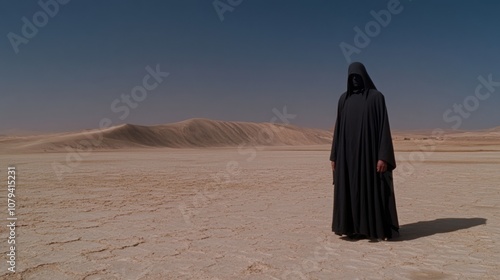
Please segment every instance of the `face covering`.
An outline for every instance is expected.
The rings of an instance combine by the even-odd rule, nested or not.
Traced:
[[[363,92],[364,88],[364,84],[363,80],[361,76],[357,74],[353,74],[350,76],[350,80],[352,88],[353,93],[358,93]]]

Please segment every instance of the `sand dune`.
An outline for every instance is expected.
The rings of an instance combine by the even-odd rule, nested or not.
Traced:
[[[223,121],[195,118],[171,124],[148,126],[125,124],[100,130],[96,129],[77,132],[30,136],[6,137],[0,138],[0,142],[5,149],[30,152],[45,151],[63,151],[68,148],[89,149],[117,149],[124,148],[157,147],[185,148],[192,147],[213,147],[236,146],[243,144],[268,146],[285,145],[311,145],[331,143],[332,137],[330,132],[325,130],[306,128],[285,124]]]
[[[489,131],[494,132],[500,132],[500,126],[499,126],[489,129]]]
[[[129,124],[115,126],[105,129],[96,129],[72,132],[26,136],[0,136],[0,151],[8,153],[31,152],[56,152],[74,149],[83,150],[106,150],[161,147],[178,148],[221,147],[234,147],[241,144],[256,146],[314,146],[321,145],[321,150],[327,149],[332,140],[332,132],[327,130],[300,127],[288,124],[227,121],[194,118],[179,122],[161,125],[146,126]],[[444,149],[450,151],[458,147],[466,146],[471,150],[483,151],[491,149],[498,150],[497,144],[500,138],[500,126],[490,129],[471,131],[447,130],[439,137],[435,137],[431,130],[393,131],[393,139],[396,151],[404,151],[417,150],[420,145],[435,145],[437,150]],[[441,145],[446,140],[446,146]]]
[[[455,130],[444,130],[442,134],[433,134],[432,130],[408,131],[400,131],[393,133],[393,139],[396,151],[449,151],[498,151],[500,147],[497,145],[500,141],[500,127],[488,129],[471,131]]]

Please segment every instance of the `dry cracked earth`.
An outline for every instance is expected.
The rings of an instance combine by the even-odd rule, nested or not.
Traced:
[[[347,241],[333,234],[330,229],[333,203],[328,146],[317,150],[284,150],[258,149],[251,153],[242,153],[235,149],[159,149],[112,152],[93,152],[75,161],[59,179],[52,167],[53,162],[65,163],[67,153],[44,153],[1,155],[2,182],[6,182],[6,166],[13,163],[17,169],[16,192],[17,209],[16,248],[16,274],[7,270],[7,226],[0,227],[3,260],[0,266],[0,279],[303,279],[496,279],[500,273],[500,152],[436,152],[421,162],[399,161],[400,166],[395,173],[395,188],[401,233],[400,240],[375,242],[367,240]],[[0,214],[7,218],[6,205],[2,201]],[[7,192],[2,189],[0,200],[6,201]],[[398,157],[408,158],[408,152],[399,152]]]

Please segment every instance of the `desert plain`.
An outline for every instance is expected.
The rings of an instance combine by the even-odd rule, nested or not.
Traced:
[[[349,279],[498,279],[500,270],[500,129],[471,132],[452,132],[435,137],[427,132],[393,132],[398,166],[394,172],[395,190],[401,237],[392,241],[347,240],[332,233],[333,186],[329,159],[331,132],[295,129],[300,135],[285,131],[273,139],[296,139],[293,143],[274,142],[270,145],[232,138],[233,145],[207,146],[191,141],[191,146],[177,138],[178,146],[164,147],[151,135],[137,127],[113,128],[104,135],[99,147],[77,150],[74,134],[0,137],[0,175],[4,184],[0,193],[2,219],[7,226],[7,166],[16,166],[16,273],[8,271],[8,226],[0,227],[1,254],[0,279]],[[245,128],[228,126],[223,129],[252,134]],[[145,135],[145,139],[153,144],[141,145],[139,140]],[[203,135],[186,137],[203,142]]]

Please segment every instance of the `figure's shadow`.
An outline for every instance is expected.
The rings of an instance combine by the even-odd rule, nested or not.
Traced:
[[[487,219],[481,218],[441,218],[437,219],[428,221],[420,221],[420,222],[403,225],[399,228],[400,236],[390,240],[393,241],[405,241],[412,240],[437,234],[442,233],[446,233],[469,228],[477,226],[486,224]]]

